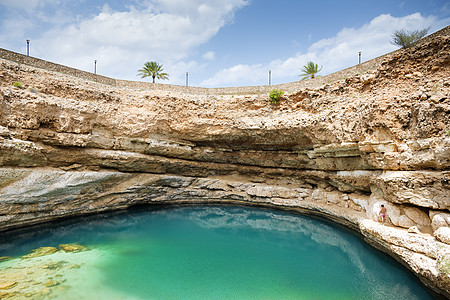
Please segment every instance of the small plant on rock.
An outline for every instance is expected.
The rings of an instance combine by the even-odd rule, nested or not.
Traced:
[[[280,90],[274,89],[270,92],[269,96],[271,103],[276,104],[278,104],[280,99],[284,94],[284,92]]]
[[[15,82],[14,81],[13,86],[19,88],[23,88],[23,85],[19,82]]]

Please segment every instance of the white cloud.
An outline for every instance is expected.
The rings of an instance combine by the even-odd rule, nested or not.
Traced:
[[[204,53],[202,57],[204,58],[202,59],[209,60],[214,60],[215,56],[215,52],[211,51],[207,51],[209,52]]]
[[[229,86],[240,85],[243,81],[247,84],[257,84],[257,80],[261,78],[264,74],[268,74],[268,69],[265,69],[263,65],[259,64],[251,65],[244,65],[240,64],[226,69],[224,69],[218,72],[211,78],[203,81],[200,85],[209,86],[216,86],[231,85]]]
[[[395,30],[406,28],[410,30],[422,29],[433,25],[446,23],[438,20],[433,16],[425,17],[418,13],[399,18],[386,14],[381,15],[359,28],[344,28],[334,37],[320,40],[310,46],[306,53],[298,53],[291,57],[284,60],[275,60],[265,64],[245,65],[240,64],[217,72],[213,77],[203,81],[200,85],[209,86],[223,86],[239,84],[266,84],[268,70],[272,70],[272,78],[279,81],[279,83],[299,80],[300,69],[309,61],[313,61],[324,67],[320,74],[325,75],[349,67],[358,63],[358,52],[361,51],[363,61],[368,60],[397,49],[397,47],[391,44],[392,34]],[[435,28],[440,29],[446,25]]]
[[[98,73],[109,76],[127,79],[136,79],[137,70],[147,61],[155,60],[163,64],[166,70],[171,69],[188,56],[193,49],[206,42],[220,30],[232,17],[235,11],[248,3],[243,0],[187,0],[183,1],[167,0],[155,0],[151,1],[143,1],[122,11],[115,11],[105,4],[100,13],[91,18],[83,19],[76,23],[62,28],[56,27],[44,33],[40,39],[33,41],[34,54],[40,57],[85,70],[92,71],[94,58],[98,60]],[[206,59],[214,59],[214,52],[204,54]],[[177,83],[171,79],[170,83]]]

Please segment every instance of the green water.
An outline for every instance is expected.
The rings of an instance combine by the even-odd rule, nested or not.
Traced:
[[[77,269],[70,268],[57,275],[66,279],[49,294],[56,299],[409,299],[434,299],[417,279],[394,260],[368,246],[355,234],[328,222],[300,215],[263,209],[222,206],[203,206],[137,210],[121,214],[107,215],[81,219],[77,223],[49,225],[32,232],[24,232],[1,236],[0,255],[21,255],[39,246],[56,246],[62,243],[79,243],[90,246],[93,250],[54,258],[71,264],[74,260],[81,267]],[[0,273],[4,264],[0,263]]]

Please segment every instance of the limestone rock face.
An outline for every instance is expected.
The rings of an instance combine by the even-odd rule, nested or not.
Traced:
[[[324,85],[287,91],[279,105],[272,105],[267,95],[259,93],[230,95],[217,93],[201,94],[166,91],[162,89],[107,85],[0,59],[0,231],[70,216],[127,208],[138,204],[171,203],[232,203],[273,206],[324,216],[358,230],[371,242],[395,257],[412,270],[429,286],[450,298],[448,235],[450,217],[450,36],[436,35],[424,43],[389,54],[378,68],[338,81],[324,80]],[[387,208],[386,227],[378,222],[381,203]],[[24,89],[12,87],[15,80],[22,82]],[[406,228],[417,227],[418,233],[408,233]]]

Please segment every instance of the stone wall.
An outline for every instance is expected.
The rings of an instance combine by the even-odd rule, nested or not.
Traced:
[[[80,70],[66,66],[44,60],[30,56],[25,55],[4,49],[0,48],[0,58],[27,65],[51,71],[58,72],[69,75],[88,80],[111,85],[116,85],[116,80],[112,78],[107,77]]]
[[[59,72],[81,78],[110,85],[139,89],[152,90],[169,91],[205,95],[232,95],[255,94],[267,94],[273,89],[280,89],[286,92],[290,92],[301,89],[308,88],[316,88],[356,75],[362,74],[370,70],[376,69],[387,57],[400,50],[395,51],[365,62],[325,76],[312,79],[276,85],[248,86],[238,87],[209,88],[174,85],[136,81],[120,80],[83,71],[37,58],[28,56],[4,49],[0,48],[0,58],[10,60],[19,63],[29,65],[47,70]],[[450,26],[448,26],[422,39],[419,44],[426,42],[437,36],[450,36]]]
[[[6,59],[15,62],[65,74],[92,81],[120,87],[127,87],[137,89],[167,91],[206,95],[232,95],[255,94],[263,94],[268,93],[273,89],[280,89],[284,91],[289,92],[303,88],[315,88],[358,74],[374,69],[381,64],[386,55],[376,58],[360,64],[334,73],[323,77],[318,77],[314,79],[299,81],[276,85],[249,86],[237,87],[208,88],[144,82],[138,81],[120,80],[80,70],[22,54],[0,48],[0,58]]]

